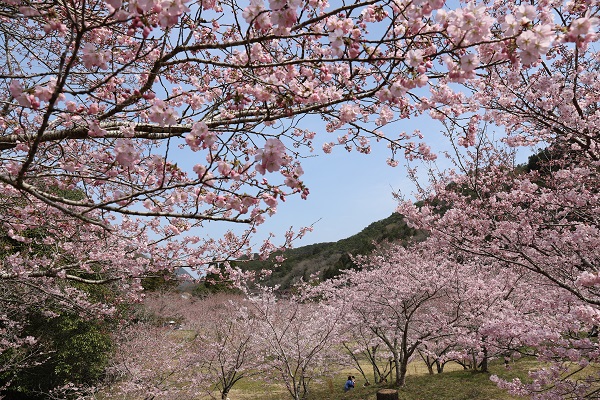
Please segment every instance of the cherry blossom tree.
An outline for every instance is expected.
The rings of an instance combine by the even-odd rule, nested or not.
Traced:
[[[371,383],[367,372],[363,366],[364,359],[368,361],[372,370],[374,383],[377,384],[387,381],[387,377],[392,374],[392,367],[388,361],[388,353],[380,339],[372,331],[369,327],[363,324],[358,320],[353,318],[351,310],[345,305],[341,307],[347,312],[340,328],[342,334],[341,343],[343,347],[347,352],[354,366],[361,374],[365,381],[365,386],[369,386]]]
[[[24,391],[33,390],[39,392],[39,396],[50,396],[51,384],[58,384],[67,378],[72,383],[88,383],[92,376],[101,375],[95,369],[100,363],[109,347],[104,341],[104,330],[108,323],[107,319],[117,316],[114,300],[121,292],[104,276],[104,286],[89,287],[85,282],[100,280],[92,268],[99,274],[102,268],[99,263],[95,265],[94,259],[99,253],[96,248],[88,250],[89,273],[72,275],[73,265],[69,265],[70,259],[64,250],[69,244],[66,239],[63,243],[64,247],[39,244],[21,246],[19,242],[4,236],[0,241],[2,245],[2,256],[4,261],[24,264],[42,272],[33,280],[16,274],[3,280],[0,286],[1,319],[0,326],[0,385],[3,393],[7,390],[15,395],[11,390]],[[47,270],[72,276],[73,285],[55,285],[52,278],[43,275]],[[46,233],[41,224],[31,235],[35,240]],[[87,346],[94,346],[93,354],[77,354],[76,349],[83,349]],[[69,331],[76,343],[69,347]],[[76,374],[65,372],[70,367],[77,368]],[[73,242],[83,237],[73,232]],[[10,387],[13,381],[16,387]],[[122,299],[128,298],[124,293]],[[38,380],[37,375],[44,377]],[[102,259],[108,258],[103,254]]]
[[[595,310],[597,270],[597,224],[597,59],[598,3],[592,0],[536,1],[526,4],[502,1],[446,5],[443,0],[328,2],[313,0],[260,1],[120,1],[65,2],[8,0],[0,3],[0,29],[3,45],[0,58],[0,185],[1,234],[20,244],[19,250],[1,257],[0,281],[15,281],[90,311],[90,304],[74,284],[119,284],[127,301],[137,296],[143,276],[179,265],[201,266],[260,253],[263,257],[277,247],[269,239],[253,250],[250,239],[260,224],[290,195],[308,196],[300,160],[318,146],[317,131],[340,133],[338,138],[323,137],[325,153],[337,146],[367,154],[376,140],[390,146],[389,165],[397,165],[399,156],[430,161],[435,157],[421,131],[388,135],[385,126],[426,112],[450,125],[452,143],[474,150],[479,126],[485,123],[506,129],[509,146],[547,144],[557,159],[541,182],[538,171],[515,177],[499,159],[483,160],[478,148],[474,164],[462,164],[463,175],[440,180],[436,196],[455,208],[441,216],[408,209],[404,212],[428,230],[444,232],[452,246],[534,271]],[[229,232],[219,238],[201,236],[214,222],[246,226],[242,233]],[[450,183],[474,189],[475,199],[445,188]],[[321,119],[325,129],[307,127],[310,118]],[[288,245],[295,235],[289,231],[279,244]],[[590,313],[584,324],[596,324]],[[16,308],[1,318],[19,314]],[[477,216],[466,224],[464,215]],[[448,227],[436,229],[435,220]]]
[[[254,314],[252,305],[239,296],[212,296],[201,302],[201,306],[193,308],[197,316],[190,323],[190,327],[196,331],[203,344],[201,350],[202,356],[205,360],[203,366],[206,380],[212,382],[223,400],[227,399],[230,391],[240,379],[253,379],[258,375],[264,366],[264,345],[259,334],[261,321],[258,316]]]
[[[418,143],[420,132],[387,138],[380,127],[453,101],[443,97],[446,83],[475,79],[477,69],[513,62],[529,65],[548,51],[555,41],[587,39],[594,27],[594,19],[564,17],[561,29],[556,28],[544,3],[537,8],[470,3],[452,10],[444,9],[444,1],[357,2],[328,4],[320,1],[250,2],[246,4],[231,1],[173,2],[168,5],[151,1],[100,1],[73,4],[9,1],[2,3],[3,61],[0,77],[3,103],[2,120],[2,180],[5,205],[4,230],[17,241],[49,209],[63,218],[63,223],[111,232],[131,240],[141,237],[153,262],[184,260],[191,267],[251,254],[248,238],[267,215],[275,213],[277,202],[292,194],[309,195],[302,178],[301,157],[315,147],[315,133],[302,124],[303,117],[313,114],[323,119],[327,132],[342,131],[338,140],[326,139],[325,152],[337,145],[369,153],[372,139],[385,140],[391,148],[390,164],[397,164],[396,153],[404,151],[408,157],[434,158],[426,143]],[[248,229],[239,235],[227,234],[223,239],[198,237],[192,232],[213,221],[247,224]],[[63,189],[82,191],[77,200],[61,194]],[[21,267],[10,264],[2,275],[12,276]],[[582,11],[572,6],[563,13],[576,16]],[[259,251],[264,254],[274,248],[268,240]],[[22,275],[55,273],[25,269]],[[431,100],[423,94],[428,84],[432,91]]]
[[[277,299],[270,291],[265,291],[259,296],[251,299],[253,307],[260,320],[260,327],[259,334],[263,341],[263,347],[265,354],[265,360],[271,360],[265,364],[263,371],[264,378],[284,384],[290,397],[295,400],[305,400],[309,394],[311,382],[321,380],[340,357],[336,339],[337,329],[344,315],[344,310],[333,308],[323,303],[303,302],[298,299]]]
[[[596,209],[598,183],[592,166],[598,163],[592,160],[589,166],[579,157],[573,158],[567,153],[556,153],[552,150],[555,155],[550,163],[542,162],[543,170],[524,171],[504,162],[508,158],[490,151],[485,163],[469,163],[461,158],[462,166],[469,166],[469,171],[463,175],[453,174],[436,184],[434,195],[419,209],[406,203],[400,208],[422,229],[428,229],[448,254],[461,253],[467,257],[475,255],[485,263],[494,264],[511,269],[516,276],[522,275],[527,285],[528,299],[521,298],[520,313],[530,312],[518,325],[513,315],[500,316],[496,326],[479,325],[477,329],[492,330],[497,338],[529,346],[541,360],[559,362],[546,373],[536,373],[533,385],[518,385],[512,387],[516,392],[534,394],[540,398],[561,398],[568,395],[581,396],[594,392],[593,380],[580,381],[562,378],[571,376],[574,362],[579,363],[582,369],[597,358],[587,333],[596,324],[598,313],[598,300],[595,279],[598,256],[594,241],[598,237]],[[493,280],[488,277],[485,284],[494,287]],[[527,327],[526,332],[517,327]]]
[[[594,396],[596,376],[580,380],[571,375],[575,363],[583,368],[598,357],[586,333],[596,325],[599,301],[597,286],[598,264],[598,138],[596,126],[598,111],[595,81],[598,69],[597,53],[591,44],[597,37],[596,5],[582,9],[572,3],[556,11],[562,22],[569,25],[568,34],[555,46],[547,59],[535,63],[535,68],[526,70],[522,62],[512,66],[498,65],[468,84],[478,93],[463,101],[472,115],[457,113],[447,123],[449,137],[455,145],[455,170],[437,177],[429,193],[423,192],[421,208],[407,203],[402,204],[401,211],[417,226],[430,232],[451,252],[475,255],[506,266],[518,273],[528,273],[531,288],[545,287],[545,295],[535,292],[538,297],[537,313],[552,321],[534,344],[542,360],[553,360],[557,363],[547,370],[535,373],[533,385],[516,384],[507,386],[518,392],[548,398]],[[543,148],[526,166],[516,167],[513,150],[530,146]],[[508,149],[490,139],[490,132],[504,132],[502,140]],[[564,307],[561,320],[556,320],[556,310]]]
[[[117,333],[118,349],[109,372],[112,377],[105,391],[111,395],[138,394],[174,398],[193,398],[197,396],[225,399],[236,383],[242,379],[250,379],[261,370],[265,362],[263,358],[264,350],[259,335],[258,318],[250,312],[253,308],[240,296],[226,295],[214,295],[201,300],[166,294],[158,296],[150,296],[145,302],[145,306],[138,316],[140,323],[131,326],[123,334]],[[177,321],[177,330],[168,322]]]
[[[532,332],[556,332],[565,327],[558,328],[552,323],[556,321],[556,315],[546,313],[539,309],[540,302],[548,301],[548,291],[535,275],[525,270],[515,270],[497,262],[476,256],[468,257],[465,253],[461,253],[455,260],[461,270],[461,278],[452,282],[445,301],[453,304],[452,308],[457,311],[459,317],[452,327],[452,334],[433,343],[426,349],[426,353],[437,366],[439,371],[444,362],[455,361],[467,368],[487,373],[489,361],[495,359],[509,357],[527,346]],[[449,251],[432,237],[429,246],[438,248],[450,259],[456,254]]]
[[[122,330],[116,343],[116,350],[112,365],[106,370],[111,379],[110,386],[102,394],[109,398],[121,398],[134,396],[148,400],[158,398],[186,399],[198,397],[210,391],[211,382],[206,381],[202,372],[203,359],[200,352],[194,351],[200,348],[201,340],[192,334],[188,337],[183,337],[169,327],[154,326],[150,324],[138,323]]]
[[[357,257],[356,261],[362,270],[345,272],[340,278],[324,283],[321,288],[325,297],[346,310],[346,318],[354,320],[354,325],[368,328],[380,340],[391,355],[395,371],[394,381],[397,386],[404,386],[408,363],[412,360],[417,349],[430,340],[450,335],[450,327],[458,320],[458,314],[445,299],[452,280],[457,278],[457,270],[447,261],[440,257],[427,257],[416,248],[406,249],[399,243],[380,248],[370,255]]]

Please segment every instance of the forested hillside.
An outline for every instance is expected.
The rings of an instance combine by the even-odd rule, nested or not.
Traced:
[[[274,258],[282,253],[273,254],[268,261],[250,261],[237,265],[245,270],[274,269],[267,283],[271,285],[280,285],[282,289],[287,289],[301,279],[308,280],[312,275],[316,275],[321,281],[336,276],[342,270],[355,268],[350,255],[367,254],[374,249],[374,243],[387,242],[401,240],[406,242],[410,240],[419,240],[424,235],[408,227],[400,214],[394,213],[388,217],[371,224],[357,234],[336,242],[319,243],[287,250],[283,254],[286,260],[275,267]]]

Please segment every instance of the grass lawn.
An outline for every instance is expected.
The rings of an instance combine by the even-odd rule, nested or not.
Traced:
[[[535,359],[521,359],[511,363],[507,369],[502,361],[492,362],[489,367],[490,373],[472,372],[464,369],[456,363],[447,364],[442,374],[429,375],[427,368],[421,360],[409,364],[405,387],[399,389],[399,400],[516,400],[521,398],[510,396],[503,390],[498,389],[496,385],[489,379],[491,375],[496,375],[507,380],[517,377],[526,381],[528,377],[527,372],[541,366]],[[318,380],[311,381],[309,400],[376,400],[376,394],[378,390],[393,387],[374,385],[363,387],[364,379],[356,369],[348,368],[337,371],[333,377],[325,376]],[[229,395],[229,400],[285,400],[291,398],[285,387],[281,384],[261,381],[260,376],[253,379],[243,379],[236,383]],[[353,375],[357,378],[356,388],[346,393],[342,390],[348,375]],[[181,330],[172,333],[180,338],[188,338],[192,331]],[[369,365],[362,365],[365,371],[371,370]],[[195,400],[208,400],[207,396]],[[96,398],[103,399],[102,393]]]
[[[399,390],[399,400],[405,400],[477,400],[508,400],[523,399],[507,395],[505,391],[498,389],[494,383],[489,380],[490,375],[494,374],[509,380],[518,377],[526,380],[528,369],[535,368],[536,362],[532,360],[521,360],[511,364],[509,370],[501,363],[490,365],[490,373],[483,373],[466,371],[456,364],[449,364],[442,374],[429,375],[423,363],[417,362],[410,364],[405,387]],[[319,382],[315,382],[311,387],[310,400],[376,400],[376,391],[390,386],[375,386],[363,387],[359,373],[355,370],[342,370],[332,379],[326,378]],[[284,400],[290,397],[282,386],[267,384],[263,382],[246,380],[237,384],[229,396],[231,400]],[[342,389],[348,375],[355,375],[357,379],[357,388],[346,393]]]

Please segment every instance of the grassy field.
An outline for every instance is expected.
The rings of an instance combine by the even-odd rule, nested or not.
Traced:
[[[500,389],[489,379],[492,374],[508,380],[518,377],[523,380],[527,380],[527,371],[540,367],[540,363],[534,359],[521,359],[511,363],[508,369],[501,361],[490,363],[490,373],[472,372],[455,363],[446,364],[443,374],[430,375],[423,361],[416,361],[409,364],[405,387],[399,389],[399,400],[515,400],[524,398],[509,396],[505,391]],[[364,387],[364,379],[356,369],[340,369],[332,377],[324,377],[317,381],[313,381],[310,386],[309,400],[376,400],[376,394],[378,390],[393,387],[374,385]],[[229,395],[229,400],[285,400],[291,397],[282,384],[264,382],[258,376],[253,379],[243,379],[236,383]],[[348,375],[353,375],[357,378],[356,388],[347,393],[342,390]],[[175,331],[173,334],[180,338],[187,338],[191,331]],[[370,365],[363,365],[364,371],[370,371]],[[103,399],[101,394],[96,398]],[[209,400],[203,396],[202,400]]]
[[[455,364],[448,365],[442,374],[429,375],[424,365],[419,362],[412,363],[409,368],[405,387],[399,390],[399,399],[406,400],[507,400],[523,399],[507,395],[505,391],[498,389],[494,383],[489,380],[490,375],[494,374],[507,379],[518,377],[526,379],[528,369],[536,367],[535,361],[522,360],[512,364],[508,370],[503,364],[491,364],[490,373],[484,373],[465,371],[459,366]],[[342,370],[332,379],[325,379],[320,382],[315,382],[311,387],[310,400],[375,400],[377,391],[387,386],[375,386],[363,387],[361,378],[356,370]],[[285,400],[289,396],[282,386],[267,384],[263,382],[246,380],[238,383],[230,394],[230,400]],[[347,393],[342,389],[348,375],[355,375],[357,379],[357,388]]]

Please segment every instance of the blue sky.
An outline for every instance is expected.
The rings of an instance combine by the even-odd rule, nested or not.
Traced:
[[[305,159],[302,163],[304,171],[303,180],[310,190],[310,194],[305,201],[298,196],[292,196],[285,202],[279,202],[277,214],[267,220],[260,228],[255,240],[264,239],[269,231],[276,235],[274,243],[280,243],[286,230],[292,226],[297,228],[314,224],[314,230],[302,239],[295,242],[294,247],[316,243],[337,241],[355,234],[374,222],[390,216],[398,204],[391,193],[400,192],[408,199],[412,199],[415,188],[413,183],[407,178],[406,169],[400,154],[397,158],[401,163],[396,167],[390,167],[385,160],[392,155],[384,142],[377,143],[373,141],[371,154],[361,154],[355,151],[347,152],[343,147],[335,147],[331,154],[325,154],[320,147],[315,146],[314,157]],[[416,119],[406,120],[394,123],[385,129],[391,137],[395,131],[411,132],[415,129],[420,129],[425,136],[424,141],[429,141],[433,148],[443,149],[444,141],[440,138],[441,125],[427,116]],[[318,134],[314,142],[319,144],[335,140],[340,132]]]
[[[269,219],[261,226],[261,230],[268,230],[280,235],[290,226],[299,227],[314,224],[314,231],[298,242],[295,246],[315,243],[336,241],[350,236],[359,232],[371,223],[387,217],[394,211],[396,204],[391,192],[400,190],[405,194],[407,189],[412,188],[411,182],[406,178],[403,166],[392,168],[386,164],[386,159],[389,155],[389,150],[381,143],[371,154],[366,155],[355,152],[348,153],[342,148],[336,148],[332,154],[323,154],[322,150],[318,156],[304,161],[303,166],[305,173],[304,182],[310,189],[310,194],[307,199],[303,200],[296,196],[279,205],[277,214]]]
[[[297,228],[314,224],[314,231],[294,243],[295,247],[315,243],[336,241],[354,235],[372,223],[387,217],[394,212],[397,204],[391,193],[400,191],[407,199],[413,198],[414,186],[407,176],[401,153],[396,158],[401,164],[394,168],[387,165],[385,160],[391,155],[384,142],[376,143],[372,141],[372,153],[368,155],[345,151],[342,147],[335,147],[332,154],[325,154],[320,147],[325,142],[337,142],[337,137],[345,133],[340,131],[327,134],[323,122],[313,115],[302,119],[303,124],[310,124],[310,129],[316,131],[314,157],[307,158],[302,163],[305,174],[302,179],[311,192],[306,201],[302,200],[299,195],[290,197],[287,201],[279,203],[277,214],[267,219],[253,239],[252,244],[259,247],[270,231],[276,235],[273,241],[277,245],[283,242],[285,232],[291,227]],[[425,136],[424,140],[436,150],[446,149],[435,144],[442,145],[446,140],[440,140],[441,124],[425,115],[419,118],[400,121],[387,126],[383,129],[389,137],[397,137],[399,132],[404,131],[409,133],[419,128]],[[242,227],[223,223],[208,224],[199,234],[216,238],[229,228],[240,232]],[[382,35],[384,26],[371,24],[370,29],[374,39]],[[245,0],[237,4],[243,9],[249,2]],[[232,22],[226,14],[221,23]],[[427,89],[417,89],[416,92],[426,94]],[[334,0],[332,7],[342,5]],[[276,183],[277,178],[266,177]],[[443,166],[445,160],[440,160]]]
[[[322,143],[335,141],[341,132],[328,133],[319,132],[314,141],[315,151],[302,161],[304,173],[302,179],[311,192],[305,201],[298,194],[288,197],[285,202],[279,201],[276,214],[266,218],[266,222],[258,227],[258,231],[252,241],[252,246],[259,247],[271,231],[276,237],[271,241],[276,245],[283,244],[285,232],[292,227],[296,230],[302,227],[313,225],[314,229],[302,239],[294,242],[294,247],[316,243],[336,241],[354,235],[372,223],[390,216],[395,210],[397,202],[391,193],[400,192],[408,198],[412,198],[414,185],[407,177],[401,154],[396,157],[401,163],[396,167],[390,167],[385,161],[392,155],[384,142],[377,143],[373,141],[371,154],[361,154],[356,151],[348,152],[342,147],[334,147],[332,154],[325,154],[321,148]],[[230,228],[239,233],[247,226],[219,222],[206,224],[204,229],[195,233],[201,236],[218,237]],[[422,125],[434,126],[434,122],[425,117],[420,119],[419,124],[412,120],[398,122],[387,128],[410,132],[417,128],[422,130],[425,135],[429,131]],[[267,174],[268,179],[277,182],[283,180],[278,174]],[[440,126],[438,125],[429,132],[439,137]],[[189,164],[191,169],[192,160],[179,159],[178,164]]]
[[[295,242],[295,247],[316,243],[337,241],[355,234],[374,222],[390,216],[395,210],[397,203],[391,192],[400,192],[405,200],[414,200],[415,184],[407,177],[406,166],[401,154],[396,157],[401,163],[395,168],[387,165],[386,160],[391,154],[384,142],[376,143],[372,141],[372,153],[367,155],[356,152],[348,152],[341,147],[336,147],[331,154],[325,154],[319,147],[315,151],[315,157],[303,160],[304,182],[310,189],[310,194],[305,201],[298,196],[292,196],[285,202],[280,202],[277,213],[261,226],[253,244],[259,244],[258,240],[266,238],[269,231],[276,235],[274,243],[281,243],[285,231],[291,227],[297,228],[314,224],[314,230],[302,239]],[[452,151],[447,137],[442,134],[443,125],[426,114],[418,118],[396,122],[385,128],[391,138],[393,132],[402,131],[411,132],[418,128],[424,136],[424,140],[438,156],[434,168],[443,169],[452,168],[450,161],[442,155],[443,151]],[[420,164],[411,164],[411,168],[420,165],[418,176],[421,184],[427,186],[427,166]],[[533,150],[524,148],[518,152],[517,162],[524,163]],[[324,133],[315,142],[327,142],[338,136],[339,132],[330,134]],[[488,135],[495,136],[489,130]]]
[[[345,132],[326,133],[323,122],[316,117],[310,116],[303,119],[301,123],[310,124],[310,129],[316,131],[314,157],[305,159],[302,164],[305,173],[302,179],[311,192],[306,201],[302,200],[299,195],[290,197],[287,201],[279,203],[277,214],[267,219],[253,239],[252,244],[259,247],[270,231],[276,235],[273,241],[277,245],[283,242],[285,232],[291,227],[297,228],[314,224],[314,231],[295,243],[295,247],[315,243],[336,241],[354,235],[372,223],[387,217],[395,211],[397,203],[391,193],[400,191],[407,200],[414,199],[414,185],[407,177],[405,166],[401,154],[396,157],[401,164],[394,168],[387,165],[385,160],[391,155],[384,142],[378,143],[372,142],[372,153],[368,155],[360,154],[355,151],[349,153],[341,147],[336,147],[332,154],[325,154],[320,147],[325,142],[336,142],[338,136]],[[425,135],[424,142],[431,146],[436,153],[449,149],[447,138],[440,134],[442,125],[424,114],[422,117],[395,122],[383,129],[389,137],[397,137],[398,132],[403,131],[410,133],[418,129]],[[216,237],[233,226],[226,224],[208,224],[201,234]],[[450,165],[441,155],[437,162],[438,168],[446,168]],[[374,25],[370,27],[375,38],[380,32],[381,27]],[[450,8],[459,6],[456,1],[448,1]],[[428,91],[424,88],[415,91],[427,95]],[[244,1],[238,5],[243,8],[248,2]],[[425,175],[426,170],[422,169],[420,174]]]

